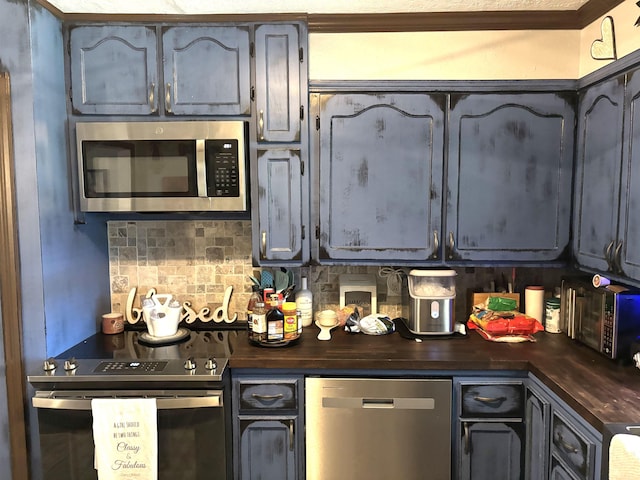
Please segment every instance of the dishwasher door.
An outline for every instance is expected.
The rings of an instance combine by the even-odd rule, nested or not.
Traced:
[[[451,476],[452,381],[448,379],[380,379],[346,378],[307,378],[305,384],[306,408],[306,480],[369,480],[384,479],[449,480]]]

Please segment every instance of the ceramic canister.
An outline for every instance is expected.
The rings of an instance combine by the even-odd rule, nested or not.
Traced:
[[[122,313],[112,312],[102,315],[102,332],[106,334],[115,334],[120,333],[124,331],[124,317]]]

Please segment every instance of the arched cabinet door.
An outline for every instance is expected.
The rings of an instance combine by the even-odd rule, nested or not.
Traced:
[[[574,252],[577,262],[583,266],[605,272],[613,269],[612,261],[616,246],[616,235],[618,224],[623,129],[624,77],[618,77],[585,90],[580,98],[578,121],[578,139],[576,151],[576,158],[574,232]]]
[[[162,35],[164,79],[162,89],[164,106],[166,114],[183,115],[250,115],[250,66],[249,31],[247,27],[187,26],[183,27],[163,27]]]
[[[114,115],[122,114],[143,115],[158,113],[158,75],[156,30],[154,26],[124,25],[104,25],[71,27],[69,34],[69,46],[71,77],[71,91],[72,107],[75,113]]]
[[[575,110],[571,99],[559,94],[542,92],[497,94],[493,93],[452,94],[449,119],[446,222],[445,261],[452,263],[459,261],[515,262],[565,260],[569,259]]]
[[[363,261],[404,261],[441,262],[442,189],[444,156],[444,96],[415,93],[398,94],[380,93],[325,93],[312,95],[312,108],[316,123],[314,156],[316,160],[318,177],[314,184],[314,200],[316,207],[316,239],[315,256],[318,261],[328,263],[354,260]]]

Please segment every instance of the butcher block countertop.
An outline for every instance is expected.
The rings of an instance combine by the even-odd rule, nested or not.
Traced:
[[[407,375],[456,375],[479,371],[490,375],[499,371],[531,372],[579,414],[600,432],[606,424],[633,423],[640,424],[640,371],[632,365],[623,366],[570,339],[563,334],[537,333],[535,337],[537,341],[513,344],[488,342],[472,331],[465,337],[454,337],[446,339],[425,339],[422,343],[403,338],[397,333],[381,336],[347,333],[338,329],[333,329],[331,341],[321,341],[316,338],[319,328],[313,326],[306,328],[297,344],[278,348],[261,347],[250,344],[243,331],[230,358],[231,369],[276,369],[311,374],[317,373],[330,374],[327,370],[362,370],[365,376],[375,375],[376,370]]]

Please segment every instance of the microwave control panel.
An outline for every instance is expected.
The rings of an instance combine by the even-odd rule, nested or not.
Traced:
[[[238,147],[238,140],[206,140],[205,147],[207,163],[207,196],[212,197],[240,197],[240,185]]]

